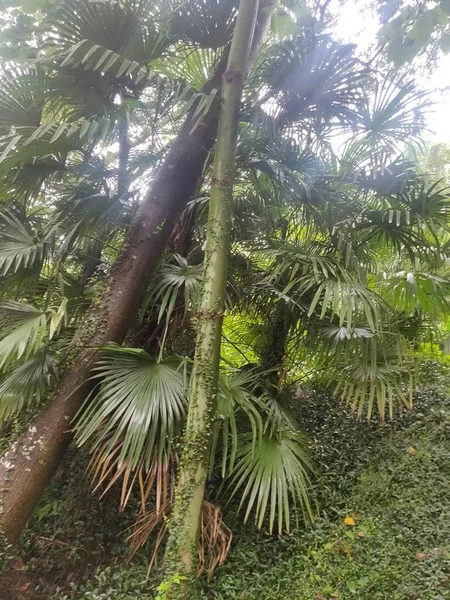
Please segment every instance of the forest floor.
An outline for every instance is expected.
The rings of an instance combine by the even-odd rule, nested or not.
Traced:
[[[231,552],[226,563],[205,586],[205,598],[223,600],[450,600],[450,415],[449,378],[441,375],[415,393],[413,411],[405,411],[385,425],[357,419],[325,391],[315,391],[296,408],[296,416],[311,437],[317,471],[316,492],[319,506],[315,523],[281,538],[257,531],[251,524],[243,525],[232,506],[226,512],[226,520],[235,533]],[[152,598],[152,581],[145,582],[149,551],[145,549],[129,561],[124,531],[132,522],[133,514],[117,512],[117,496],[113,494],[100,501],[98,494],[90,494],[84,479],[85,459],[75,452],[39,507],[22,545],[22,559],[9,561],[9,576],[3,578],[0,587],[0,600],[142,600]]]

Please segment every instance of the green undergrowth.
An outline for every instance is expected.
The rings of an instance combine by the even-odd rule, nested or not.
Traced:
[[[257,531],[251,523],[243,526],[235,506],[224,507],[226,523],[234,530],[233,546],[227,561],[209,584],[204,584],[204,598],[211,600],[438,600],[450,598],[450,407],[448,370],[435,362],[427,362],[429,383],[416,392],[413,410],[399,413],[393,421],[384,425],[357,419],[325,390],[317,390],[296,401],[292,411],[311,437],[316,468],[315,490],[319,507],[314,525],[281,538]],[[28,589],[24,599],[73,600],[144,600],[153,598],[157,576],[146,582],[147,563],[150,549],[145,549],[129,563],[124,531],[131,517],[117,514],[117,497],[101,501],[80,484],[81,464],[64,484],[57,483],[44,500],[35,516],[31,534],[25,542],[30,581],[36,590],[34,594]],[[47,538],[55,538],[64,544],[50,543],[41,557]]]
[[[341,504],[329,505],[310,530],[279,540],[239,539],[226,565],[218,575],[215,584],[215,598],[222,600],[242,599],[343,600],[441,600],[450,598],[450,402],[442,387],[427,387],[416,395],[416,408],[403,422],[387,425],[374,446],[371,436],[366,437],[372,453],[366,467],[358,476],[353,489]],[[344,523],[347,517],[353,519],[354,525]],[[354,456],[356,466],[360,457]],[[342,456],[348,452],[342,447]]]

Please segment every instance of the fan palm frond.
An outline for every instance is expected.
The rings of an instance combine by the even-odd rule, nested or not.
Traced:
[[[133,484],[138,477],[143,493],[147,497],[155,481],[161,482],[161,478],[168,469],[168,462],[172,461],[173,444],[182,427],[185,411],[187,387],[185,361],[177,358],[168,359],[158,362],[142,349],[124,348],[112,343],[102,349],[100,360],[94,370],[100,389],[94,400],[90,399],[80,411],[75,427],[77,441],[80,445],[89,444],[94,456],[91,466],[95,478],[101,483],[109,479],[113,482],[123,475],[122,507],[126,502]]]
[[[179,307],[183,320],[189,312],[195,313],[200,302],[201,284],[203,276],[203,270],[202,265],[190,265],[186,258],[176,254],[173,257],[175,263],[165,263],[156,277],[149,294],[141,309],[141,313],[146,310],[149,303],[159,304],[158,322],[165,321],[165,329],[166,333],[175,309]]]
[[[5,420],[12,416],[20,413],[24,407],[30,405],[34,400],[37,404],[42,400],[56,373],[53,359],[47,352],[38,352],[38,353],[22,363],[16,364],[0,381],[0,420]]]
[[[241,434],[240,445],[237,455],[235,468],[230,483],[233,498],[237,493],[241,494],[240,508],[246,503],[245,521],[254,510],[257,527],[261,528],[268,516],[269,531],[272,531],[276,521],[278,531],[290,530],[292,509],[300,509],[304,518],[312,518],[309,492],[311,464],[309,458],[309,444],[305,436],[280,422],[279,427],[271,432],[266,432],[255,446],[252,434]]]
[[[347,158],[362,164],[366,160],[375,169],[387,167],[393,156],[401,152],[405,143],[411,144],[420,142],[420,137],[424,127],[424,115],[430,104],[429,96],[423,91],[418,89],[414,82],[407,82],[402,79],[394,81],[385,78],[375,82],[372,89],[369,84],[364,91],[364,101],[360,111],[360,134],[350,142],[347,151]]]
[[[220,375],[216,406],[216,411],[211,450],[211,469],[213,469],[216,451],[220,448],[221,454],[221,471],[223,479],[233,470],[238,449],[238,422],[240,413],[244,415],[250,425],[255,446],[262,433],[263,427],[261,413],[262,403],[252,390],[257,383],[257,373],[238,371],[229,372],[225,371]]]
[[[361,273],[350,270],[335,257],[317,253],[314,247],[309,254],[307,248],[286,245],[281,247],[263,252],[276,259],[267,270],[267,280],[276,285],[280,297],[284,297],[295,303],[310,317],[316,312],[321,320],[329,313],[331,318],[338,317],[340,326],[346,325],[349,329],[359,315],[363,315],[374,332],[377,328],[377,324],[384,302],[375,292],[368,287]]]
[[[37,236],[23,223],[12,214],[4,211],[0,218],[4,225],[0,225],[0,274],[15,273],[20,269],[36,268],[38,271],[51,252],[52,244],[52,237],[48,235],[43,235]]]
[[[223,52],[208,48],[195,48],[183,47],[176,52],[171,56],[160,59],[152,62],[152,67],[155,71],[164,75],[171,80],[178,80],[183,81],[190,85],[195,90],[199,92],[217,65],[221,57]]]
[[[9,134],[11,130],[24,131],[35,128],[40,125],[48,87],[48,81],[41,71],[32,69],[28,70],[16,69],[12,66],[0,72],[1,87],[0,92],[0,134],[4,136]]]
[[[450,285],[447,280],[432,274],[412,270],[410,271],[401,271],[391,275],[381,282],[383,297],[398,311],[408,313],[412,313],[417,310],[429,315],[437,316],[447,313],[449,308],[448,301],[450,289]]]
[[[10,363],[23,357],[27,359],[34,353],[38,351],[47,333],[47,318],[44,312],[28,304],[23,304],[13,301],[4,301],[0,306],[0,323],[2,327],[1,332],[2,338],[0,342],[0,369],[7,367]]]
[[[381,420],[384,420],[387,414],[392,418],[395,404],[411,408],[412,402],[412,376],[413,370],[404,341],[401,336],[394,333],[387,333],[382,336],[360,337],[348,340],[341,352],[337,352],[334,358],[336,367],[334,380],[337,381],[334,392],[340,394],[342,399],[356,411],[359,416],[366,410],[367,418],[372,418],[375,405]],[[409,388],[409,393],[405,392],[405,388]]]
[[[109,48],[95,44],[89,40],[83,39],[68,50],[61,65],[63,67],[70,65],[75,68],[82,65],[85,70],[90,69],[101,73],[105,73],[118,79],[123,78],[130,85],[147,84],[151,82],[156,85],[158,84],[158,75],[144,65],[143,67],[137,60],[131,60],[125,56],[114,52]]]
[[[357,58],[353,54],[355,46],[338,44],[325,35],[312,37],[305,34],[292,40],[282,42],[269,53],[265,62],[261,63],[253,77],[260,78],[269,86],[271,96],[275,101],[275,116],[278,127],[285,128],[295,123],[308,121],[327,126],[331,123],[354,127],[358,118],[358,107],[362,94],[362,87],[367,75],[367,70],[359,67]]]
[[[236,0],[209,0],[203,1],[193,0],[183,1],[175,0],[171,2],[173,13],[170,23],[170,31],[185,40],[197,44],[201,48],[209,48],[216,49],[229,43],[233,30],[238,4]]]

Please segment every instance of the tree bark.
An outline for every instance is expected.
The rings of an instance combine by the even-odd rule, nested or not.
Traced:
[[[113,267],[112,274],[103,293],[91,308],[72,345],[72,350],[66,358],[66,373],[56,390],[51,404],[0,459],[0,510],[1,526],[8,541],[15,544],[24,528],[34,507],[53,476],[72,438],[71,423],[91,389],[90,372],[95,356],[95,349],[109,341],[122,343],[137,313],[151,277],[160,259],[177,219],[195,190],[206,159],[213,145],[217,133],[218,109],[216,104],[193,131],[193,112],[188,115],[156,176],[151,189],[144,201],[130,230],[124,251]],[[226,64],[224,59],[204,88],[205,94],[220,86]]]
[[[71,423],[92,388],[90,377],[96,348],[110,341],[122,343],[137,313],[152,275],[157,266],[179,216],[195,191],[205,163],[216,137],[218,120],[218,105],[214,103],[199,125],[193,130],[195,106],[187,117],[162,164],[129,232],[124,251],[114,265],[110,279],[99,299],[92,307],[80,330],[75,337],[72,350],[65,360],[65,374],[57,387],[50,405],[0,459],[0,526],[9,542],[17,542],[36,504],[52,478],[72,438]],[[262,0],[254,42],[259,46],[267,29],[271,7],[275,0]],[[203,88],[203,93],[209,93],[214,89],[220,89],[226,64],[224,59]],[[257,49],[254,44],[252,56],[256,57]]]
[[[267,383],[269,393],[273,393],[278,388],[285,358],[287,342],[290,330],[294,322],[291,312],[286,306],[284,301],[278,300],[275,304],[273,310],[269,312],[267,326],[267,341],[262,350],[260,357],[260,368],[265,374],[264,378]]]
[[[198,316],[198,330],[194,363],[190,387],[187,423],[166,553],[165,600],[187,600],[191,597],[192,584],[198,569],[197,552],[200,519],[207,473],[212,424],[219,371],[221,337],[230,244],[231,224],[231,207],[241,98],[258,12],[259,0],[241,0],[227,66],[223,81],[221,106],[210,196],[204,267],[204,281],[201,307]]]

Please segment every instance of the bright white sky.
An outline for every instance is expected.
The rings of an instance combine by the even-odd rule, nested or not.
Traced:
[[[441,59],[437,68],[428,78],[421,76],[419,80],[422,88],[432,90],[432,99],[435,104],[433,111],[428,117],[428,126],[431,131],[423,136],[437,142],[450,142],[450,89],[445,89],[450,87],[450,54]],[[332,0],[331,6],[338,18],[335,30],[336,36],[346,43],[355,43],[362,50],[366,49],[376,41],[376,34],[379,26],[377,18],[368,11],[364,0],[348,0],[343,7],[339,6],[339,0]]]

